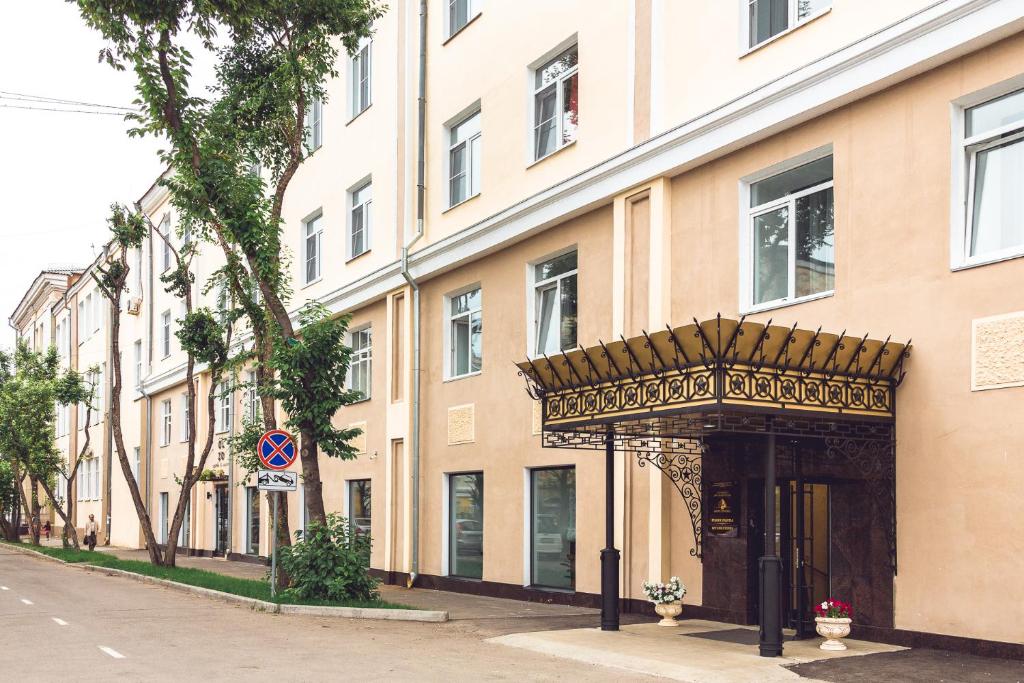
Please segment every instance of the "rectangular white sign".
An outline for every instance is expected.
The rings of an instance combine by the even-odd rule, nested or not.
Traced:
[[[297,491],[298,473],[293,471],[259,470],[257,479],[258,485],[258,489],[262,491]]]

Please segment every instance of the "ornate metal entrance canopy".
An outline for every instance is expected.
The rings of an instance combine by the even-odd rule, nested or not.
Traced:
[[[633,453],[641,467],[654,465],[672,481],[690,514],[695,543],[691,555],[702,556],[702,459],[710,448],[707,438],[719,434],[769,434],[803,440],[820,438],[821,450],[830,460],[845,460],[857,466],[888,509],[891,558],[895,569],[895,535],[894,442],[895,390],[904,377],[911,344],[811,330],[718,317],[635,337],[529,360],[518,364],[530,395],[542,405],[542,440],[544,447],[604,450],[612,440],[616,449]]]
[[[765,520],[774,516],[777,454],[811,440],[811,450],[856,471],[858,479],[865,481],[887,525],[890,557],[895,571],[895,390],[904,377],[911,344],[809,330],[718,317],[610,343],[527,360],[518,364],[530,395],[541,404],[544,447],[601,449],[605,451],[606,546],[602,553],[602,630],[618,630],[618,550],[614,548],[614,450],[633,452],[640,466],[655,466],[673,482],[690,515],[695,543],[691,555],[702,555],[702,463],[714,443],[728,441],[727,434],[765,435],[764,480]],[[764,555],[759,561],[761,605],[760,651],[765,657],[782,654],[782,638],[779,604],[781,561],[776,554],[774,534],[765,524]]]
[[[680,421],[653,419],[686,413],[721,414],[726,408],[751,413],[776,412],[866,417],[892,421],[895,414],[894,392],[904,375],[904,364],[911,346],[902,343],[816,331],[718,317],[627,339],[528,360],[518,364],[532,397],[542,402],[544,432],[605,432],[595,426],[630,422],[630,436],[691,436],[690,428],[673,434]]]

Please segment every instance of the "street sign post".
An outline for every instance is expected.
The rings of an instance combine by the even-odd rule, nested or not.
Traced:
[[[297,473],[284,471],[296,461],[297,451],[292,435],[283,430],[269,430],[262,435],[257,446],[257,453],[261,463],[267,469],[258,471],[257,481],[259,490],[265,490],[274,492],[271,547],[272,560],[271,567],[271,597],[276,597],[278,516],[279,497],[281,491],[293,491],[297,489]]]

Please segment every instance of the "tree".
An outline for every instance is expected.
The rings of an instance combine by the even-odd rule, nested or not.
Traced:
[[[40,503],[37,491],[42,488],[67,527],[70,523],[60,505],[60,499],[54,492],[57,476],[64,473],[63,461],[55,441],[55,406],[66,406],[86,399],[84,385],[80,375],[72,370],[61,371],[59,355],[53,345],[45,352],[33,352],[24,341],[20,339],[13,354],[0,350],[0,452],[9,459],[20,496],[23,477],[29,480],[29,501],[21,500],[28,508],[33,543],[39,545],[39,523]]]
[[[195,246],[190,244],[181,250],[175,249],[167,236],[154,228],[145,215],[114,204],[108,223],[113,236],[107,261],[97,265],[94,279],[110,307],[110,340],[113,363],[111,400],[111,427],[118,456],[143,531],[151,561],[155,564],[174,566],[178,536],[192,489],[201,476],[214,441],[215,397],[223,373],[230,361],[229,355],[231,319],[220,322],[208,308],[195,309],[193,302],[194,277],[190,268]],[[152,523],[127,456],[121,423],[120,404],[122,381],[120,342],[120,321],[121,301],[126,289],[130,268],[127,261],[129,251],[140,248],[148,231],[163,236],[175,259],[175,268],[160,277],[167,290],[185,303],[186,313],[176,334],[187,357],[185,380],[188,406],[188,446],[185,470],[180,480],[179,497],[170,526],[165,550],[161,552],[153,531]],[[205,399],[207,419],[206,437],[197,455],[195,368],[197,362],[206,366],[211,376],[210,388]]]
[[[301,433],[301,461],[309,519],[325,522],[318,451],[344,456],[323,406],[341,386],[305,384],[319,379],[276,355],[297,339],[287,307],[290,292],[282,257],[282,207],[291,180],[310,151],[305,144],[305,118],[311,102],[326,99],[324,81],[337,75],[338,41],[351,54],[386,9],[375,0],[248,0],[244,2],[181,0],[76,0],[84,20],[109,41],[100,56],[114,68],[134,70],[140,113],[131,117],[137,124],[132,134],[165,137],[169,144],[162,157],[173,172],[166,183],[181,220],[198,237],[220,247],[225,257],[225,278],[250,322],[264,426],[276,427],[274,401],[276,380],[300,390],[290,392],[307,421]],[[217,82],[210,99],[190,92],[191,54],[183,45],[190,36],[217,58]],[[270,193],[251,168],[259,163],[270,175]],[[227,46],[215,46],[218,29],[229,35]],[[260,293],[259,303],[249,296],[254,288]],[[321,325],[343,325],[328,318]],[[325,375],[339,377],[338,366]],[[341,361],[339,353],[322,360]],[[331,443],[317,445],[323,436]]]

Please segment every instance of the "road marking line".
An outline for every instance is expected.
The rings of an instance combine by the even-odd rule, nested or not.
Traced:
[[[68,622],[56,617],[52,617],[52,619],[57,625],[62,626],[67,626]]]
[[[109,647],[105,646],[98,646],[100,650],[109,656],[116,659],[120,659],[127,658],[123,655]]]
[[[23,598],[21,598],[21,602],[25,604],[26,605],[32,605],[35,604],[31,601],[27,599]]]

